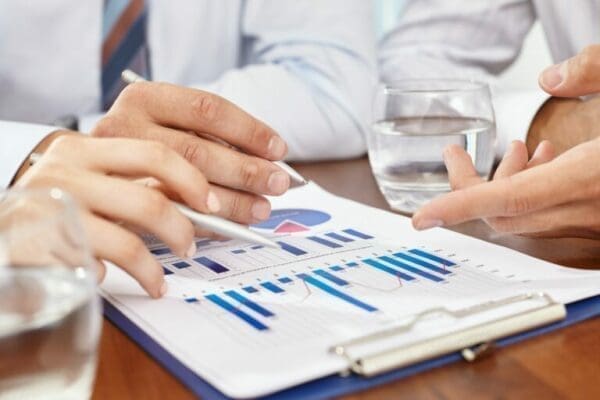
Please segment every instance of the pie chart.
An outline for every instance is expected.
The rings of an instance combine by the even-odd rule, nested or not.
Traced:
[[[272,211],[269,219],[252,227],[256,228],[263,229],[272,231],[276,233],[289,233],[309,231],[313,227],[325,223],[331,219],[331,215],[321,211],[309,209],[276,209]]]

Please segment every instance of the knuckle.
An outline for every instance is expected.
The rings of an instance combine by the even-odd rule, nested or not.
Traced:
[[[181,153],[186,160],[193,165],[199,167],[203,167],[209,165],[210,154],[207,148],[200,143],[196,142],[185,142],[182,149]]]
[[[96,125],[92,131],[92,136],[99,137],[118,137],[123,130],[124,124],[123,119],[114,115],[108,114],[99,121]]]
[[[253,186],[256,182],[259,174],[259,169],[258,165],[254,162],[250,160],[246,160],[241,163],[240,169],[240,178],[242,182],[245,187],[249,187]]]
[[[148,82],[136,82],[126,86],[119,94],[117,98],[116,102],[122,102],[137,101],[142,98],[148,93],[149,87],[152,84]]]
[[[512,195],[514,196],[507,197],[505,201],[505,211],[507,215],[517,215],[529,212],[531,209],[531,205],[529,200],[526,196],[518,195]]]
[[[74,135],[62,135],[54,139],[50,145],[46,152],[48,154],[63,153],[67,154],[73,151],[78,149],[82,144],[82,139]]]
[[[514,233],[516,229],[514,222],[512,218],[497,217],[488,219],[488,223],[496,232],[501,233]]]
[[[600,57],[595,51],[591,50],[591,47],[586,47],[576,58],[575,68],[574,74],[576,79],[580,81],[586,83],[592,81],[594,78],[594,73],[597,69],[600,64]]]
[[[120,258],[120,262],[124,264],[134,265],[144,258],[147,251],[147,249],[143,241],[133,234],[128,232],[127,233],[120,242],[120,246],[119,252]]]
[[[231,198],[229,211],[230,215],[228,217],[233,219],[237,219],[238,218],[244,214],[244,205],[241,196],[235,195]]]
[[[191,105],[193,114],[202,121],[209,123],[214,122],[218,118],[219,108],[219,100],[216,95],[210,94],[212,93],[202,92],[192,101]]]
[[[172,150],[165,145],[159,142],[153,141],[146,141],[148,142],[143,142],[146,146],[149,157],[151,162],[155,165],[168,165],[173,156]]]
[[[159,192],[154,190],[148,189],[148,192],[141,198],[144,200],[140,200],[139,206],[141,215],[145,218],[148,218],[156,220],[161,220],[165,218],[169,213],[171,209],[171,205],[167,199],[163,194]]]

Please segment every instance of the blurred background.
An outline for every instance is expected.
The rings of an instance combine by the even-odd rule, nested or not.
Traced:
[[[540,24],[536,22],[529,34],[518,60],[506,71],[502,75],[499,82],[501,86],[512,88],[537,88],[537,79],[540,72],[552,63],[542,29]],[[380,38],[388,30],[392,28],[398,16],[402,11],[404,0],[376,0],[376,13],[378,33]]]

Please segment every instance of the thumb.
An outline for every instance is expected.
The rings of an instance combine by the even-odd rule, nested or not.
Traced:
[[[540,87],[551,95],[559,97],[574,97],[587,95],[600,92],[600,45],[593,45],[585,48],[577,55],[559,64],[554,65],[543,71],[539,78]]]

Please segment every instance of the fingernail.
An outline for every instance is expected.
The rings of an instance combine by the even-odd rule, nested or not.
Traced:
[[[285,155],[287,151],[287,146],[285,142],[281,138],[277,136],[273,136],[269,141],[268,150],[272,158],[278,159],[282,159]]]
[[[418,230],[425,230],[437,227],[439,227],[443,226],[443,221],[439,220],[435,220],[423,219],[425,220],[420,220],[415,224],[415,228]]]
[[[282,171],[276,171],[271,174],[268,180],[268,187],[269,191],[273,194],[280,194],[284,192],[288,189],[290,182],[289,175]]]
[[[564,79],[562,71],[562,63],[560,64],[556,64],[550,67],[543,71],[542,75],[541,80],[542,85],[547,89],[553,89],[560,85]]]
[[[193,240],[189,248],[185,254],[187,258],[190,258],[194,256],[197,250],[196,244]]]
[[[160,289],[160,293],[159,291],[160,297],[161,297],[165,295],[168,290],[168,285],[166,281],[164,281]]]
[[[220,202],[217,197],[213,192],[209,192],[207,198],[207,205],[210,212],[215,213],[221,210],[221,206]]]
[[[251,209],[252,217],[256,220],[262,221],[263,220],[267,219],[270,215],[271,208],[269,204],[270,203],[268,203],[264,201],[258,201],[253,205]]]

